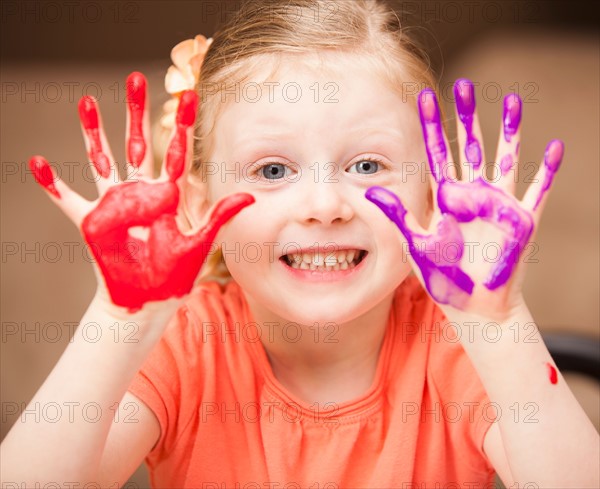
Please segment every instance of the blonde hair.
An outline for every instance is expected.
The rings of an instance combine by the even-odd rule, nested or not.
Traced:
[[[293,54],[305,55],[325,52],[363,54],[392,89],[405,96],[406,83],[416,84],[421,88],[434,87],[435,81],[426,52],[407,32],[394,8],[384,0],[310,0],[262,1],[249,0],[242,5],[235,15],[213,34],[213,41],[205,56],[196,87],[201,103],[195,130],[196,137],[191,177],[202,175],[203,162],[207,162],[212,154],[214,142],[211,136],[217,119],[225,104],[221,100],[221,92],[232,89],[250,78],[263,65],[265,57],[279,61]],[[213,279],[226,280],[230,278],[220,251],[210,255],[203,268],[201,279]]]

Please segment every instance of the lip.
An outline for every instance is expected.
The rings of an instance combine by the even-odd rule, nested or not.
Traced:
[[[335,252],[351,250],[366,250],[366,248],[362,246],[358,246],[354,244],[337,244],[336,242],[335,246],[331,245],[322,246],[296,247],[290,246],[285,249],[286,253],[284,254],[294,254],[292,253],[301,254],[307,253],[309,254],[318,253],[326,255],[331,252]]]
[[[280,264],[294,279],[310,282],[332,282],[351,279],[356,274],[361,272],[365,265],[365,263],[369,257],[370,253],[367,252],[365,256],[362,259],[354,268],[346,270],[330,271],[306,270],[296,269],[288,265],[283,258],[278,260]]]

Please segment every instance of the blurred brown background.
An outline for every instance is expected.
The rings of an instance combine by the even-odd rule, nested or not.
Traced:
[[[130,71],[139,70],[147,75],[151,88],[151,102],[155,110],[167,99],[162,82],[174,44],[200,33],[210,37],[217,25],[238,8],[240,1],[150,1],[42,2],[5,0],[1,4],[1,215],[2,268],[1,281],[2,354],[1,358],[2,438],[19,418],[18,413],[28,403],[60,356],[94,292],[94,276],[79,233],[35,184],[26,164],[30,155],[43,154],[62,174],[63,179],[87,198],[94,198],[94,187],[85,171],[87,159],[79,127],[76,102],[87,93],[99,98],[107,134],[117,161],[123,161],[125,128],[124,81]],[[500,126],[503,95],[516,90],[524,100],[521,153],[522,176],[518,189],[520,196],[525,188],[524,177],[537,168],[547,142],[556,137],[566,142],[566,154],[536,237],[525,286],[526,299],[542,331],[566,331],[582,334],[597,342],[599,337],[599,60],[598,15],[593,2],[486,1],[395,2],[406,9],[401,18],[407,25],[420,25],[419,33],[428,44],[433,67],[441,77],[441,87],[449,87],[457,77],[467,77],[479,84],[476,93],[488,161],[493,159]],[[569,382],[597,427],[600,423],[598,385],[584,377],[569,374]],[[132,479],[140,487],[148,487],[143,466]],[[453,113],[447,98],[447,114]]]

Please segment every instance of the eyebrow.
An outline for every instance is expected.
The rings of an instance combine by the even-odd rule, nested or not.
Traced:
[[[268,140],[273,141],[279,141],[282,139],[289,139],[297,137],[297,132],[291,130],[287,131],[281,130],[283,131],[269,131],[261,132],[257,135],[244,137],[237,141],[236,145],[252,144],[256,141]],[[348,134],[357,133],[364,136],[364,138],[374,135],[385,135],[400,139],[404,139],[404,133],[388,127],[380,126],[367,126],[365,127],[354,127],[350,128],[345,132]]]
[[[250,162],[267,152],[278,153],[285,153],[289,149],[289,145],[288,141],[298,138],[297,133],[292,131],[280,131],[261,134],[254,138],[250,137],[242,139],[235,146],[233,153],[233,159],[237,161]],[[387,127],[371,127],[362,128],[362,131],[356,130],[344,134],[360,133],[362,137],[353,136],[349,142],[342,144],[345,146],[360,143],[364,140],[377,140],[379,136],[384,135],[386,147],[394,145],[402,146],[406,146],[406,136],[394,129]]]

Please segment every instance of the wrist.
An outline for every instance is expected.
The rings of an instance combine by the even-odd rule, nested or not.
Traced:
[[[450,322],[461,324],[468,323],[473,323],[484,324],[492,322],[496,323],[500,325],[509,324],[528,318],[528,321],[532,321],[530,312],[523,296],[519,295],[500,307],[496,304],[482,307],[478,305],[465,310],[461,310],[447,305],[438,305]]]
[[[501,319],[462,311],[447,318],[454,328],[460,342],[467,353],[472,359],[479,358],[485,363],[490,362],[497,365],[497,361],[510,362],[514,355],[520,355],[527,352],[543,343],[538,327],[524,302],[513,308]]]
[[[87,311],[94,317],[102,318],[103,322],[118,323],[130,323],[132,322],[145,329],[149,328],[155,330],[163,331],[170,319],[183,304],[185,297],[168,299],[163,301],[154,301],[146,303],[142,308],[132,312],[127,307],[119,306],[112,301],[108,292],[105,288],[98,287]]]

